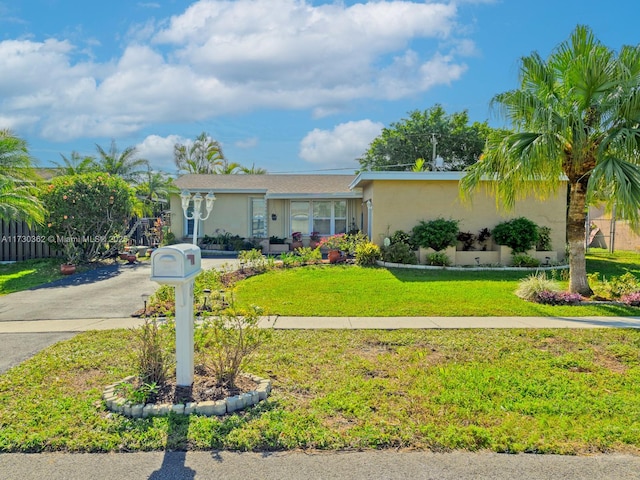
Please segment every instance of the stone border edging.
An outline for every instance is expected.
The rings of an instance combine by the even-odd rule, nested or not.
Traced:
[[[529,267],[518,267],[510,266],[490,267],[458,266],[437,266],[417,264],[407,264],[384,262],[377,259],[376,264],[383,267],[388,268],[422,269],[427,270],[443,270],[466,271],[535,271],[561,269],[568,269],[570,265],[568,265]]]
[[[116,388],[123,383],[130,382],[137,377],[130,376],[117,383],[107,386],[103,391],[102,397],[106,404],[108,410],[132,418],[143,418],[166,415],[171,412],[182,415],[197,414],[205,416],[220,416],[237,411],[256,404],[266,399],[271,391],[271,380],[248,374],[242,374],[259,384],[255,390],[227,398],[223,400],[198,402],[189,402],[185,404],[140,404],[134,405],[115,394]]]

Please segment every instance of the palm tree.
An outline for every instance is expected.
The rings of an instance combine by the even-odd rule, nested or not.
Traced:
[[[251,165],[253,166],[249,167],[240,166],[240,172],[243,174],[254,174],[254,175],[258,174],[262,175],[263,174],[267,174],[267,170],[263,168],[257,167],[253,164]]]
[[[160,213],[157,206],[161,203],[168,202],[169,196],[174,193],[177,194],[181,191],[173,184],[173,179],[163,172],[158,171],[154,171],[149,167],[145,175],[145,179],[138,185],[137,194],[144,204],[144,214],[148,216],[156,216]]]
[[[128,147],[119,153],[115,140],[112,140],[109,150],[105,151],[102,147],[96,144],[97,151],[100,157],[97,164],[99,169],[112,175],[118,175],[126,181],[135,184],[145,172],[148,164],[147,160],[136,157],[137,152],[135,147]]]
[[[28,224],[41,223],[44,218],[44,209],[35,194],[36,175],[28,151],[26,142],[13,134],[9,129],[2,129],[0,133],[0,218],[7,220],[25,220]]]
[[[243,171],[243,166],[238,163],[234,162],[229,162],[225,159],[216,170],[214,173],[219,174],[226,175],[237,174]]]
[[[592,293],[586,277],[585,238],[587,206],[593,201],[594,193],[605,188],[611,188],[611,198],[631,222],[637,224],[640,204],[640,125],[640,46],[623,46],[617,54],[599,42],[588,27],[578,26],[567,39],[554,50],[545,62],[536,52],[521,59],[520,88],[497,95],[492,102],[515,127],[511,132],[496,132],[489,137],[482,160],[470,167],[462,183],[462,191],[468,193],[478,186],[483,177],[495,178],[490,187],[506,207],[513,207],[515,200],[531,193],[544,197],[555,191],[564,179],[568,180],[569,191],[566,235],[569,246],[570,291],[588,295]]]
[[[62,158],[62,163],[54,162],[60,175],[77,175],[87,173],[95,170],[99,168],[94,157],[88,156],[83,157],[76,151],[72,151],[69,159],[62,154],[60,154]]]
[[[174,145],[174,161],[179,171],[183,173],[198,174],[213,174],[217,173],[217,169],[222,165],[225,160],[220,144],[209,136],[206,132],[202,132],[191,145],[177,144]]]

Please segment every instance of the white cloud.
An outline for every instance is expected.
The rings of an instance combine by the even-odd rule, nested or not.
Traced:
[[[241,140],[239,140],[234,143],[235,146],[242,149],[247,149],[254,148],[258,145],[259,141],[260,140],[256,137],[250,137],[252,138],[248,138]]]
[[[306,135],[300,144],[299,156],[306,161],[327,168],[350,168],[357,169],[359,165],[357,159],[365,152],[369,145],[381,132],[384,127],[382,124],[367,119],[359,121],[353,121],[336,125],[332,131],[327,130],[315,129]]]
[[[460,58],[473,51],[473,42],[458,39],[456,5],[445,1],[428,3],[395,0],[373,1],[348,6],[339,2],[314,6],[309,0],[200,0],[169,20],[144,23],[137,36],[129,35],[129,42],[120,55],[108,62],[80,61],[82,52],[68,40],[51,39],[41,42],[22,40],[0,41],[0,111],[15,124],[34,118],[28,126],[50,140],[68,140],[85,137],[116,137],[135,133],[155,122],[198,122],[217,116],[261,109],[309,109],[317,118],[342,110],[351,102],[366,99],[396,99],[414,95],[440,84],[450,84],[464,73],[465,67]],[[416,48],[416,42],[429,42],[427,48]],[[155,2],[140,2],[140,6],[153,7]],[[444,44],[449,44],[450,51],[440,51]]]
[[[138,156],[149,161],[153,168],[173,173],[176,169],[173,158],[173,151],[175,143],[185,143],[187,140],[180,136],[176,135],[170,135],[163,137],[156,135],[148,135],[141,143],[136,146]]]

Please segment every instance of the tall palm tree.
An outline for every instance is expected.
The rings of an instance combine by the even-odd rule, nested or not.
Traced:
[[[174,161],[178,169],[181,173],[200,174],[213,174],[218,173],[217,170],[225,162],[225,158],[219,143],[211,138],[206,132],[202,132],[191,145],[177,144],[174,145]]]
[[[24,220],[30,224],[43,222],[44,216],[44,209],[35,194],[36,175],[28,151],[26,141],[16,136],[9,129],[2,129],[0,133],[0,218],[7,220]]]
[[[471,192],[485,176],[498,180],[490,183],[493,191],[506,207],[512,207],[515,201],[526,194],[533,193],[543,197],[557,190],[564,177],[568,180],[569,192],[566,235],[569,246],[570,291],[588,295],[592,293],[586,275],[585,242],[587,207],[598,190],[610,188],[611,198],[628,219],[637,224],[640,197],[640,46],[625,46],[617,53],[599,42],[588,27],[578,26],[565,41],[558,46],[545,61],[536,52],[521,59],[520,88],[500,94],[491,101],[515,127],[511,132],[496,132],[489,137],[483,158],[471,167],[462,182],[462,192]]]
[[[77,151],[72,151],[69,159],[61,153],[62,163],[54,162],[57,170],[60,175],[77,175],[96,170],[98,166],[94,157],[90,156],[86,156],[82,157]]]
[[[135,184],[146,171],[148,161],[140,158],[136,158],[137,152],[136,147],[127,147],[120,153],[118,149],[115,140],[112,140],[108,151],[106,151],[100,146],[96,144],[99,157],[97,164],[99,169],[113,175],[118,175],[126,181]]]

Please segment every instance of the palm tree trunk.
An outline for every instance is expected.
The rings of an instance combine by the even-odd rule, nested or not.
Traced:
[[[575,182],[570,183],[569,205],[567,219],[567,239],[569,246],[569,261],[570,271],[569,290],[573,293],[579,293],[584,296],[591,296],[593,293],[589,286],[587,278],[585,250],[586,220],[587,215],[586,210],[586,181],[582,179]]]

